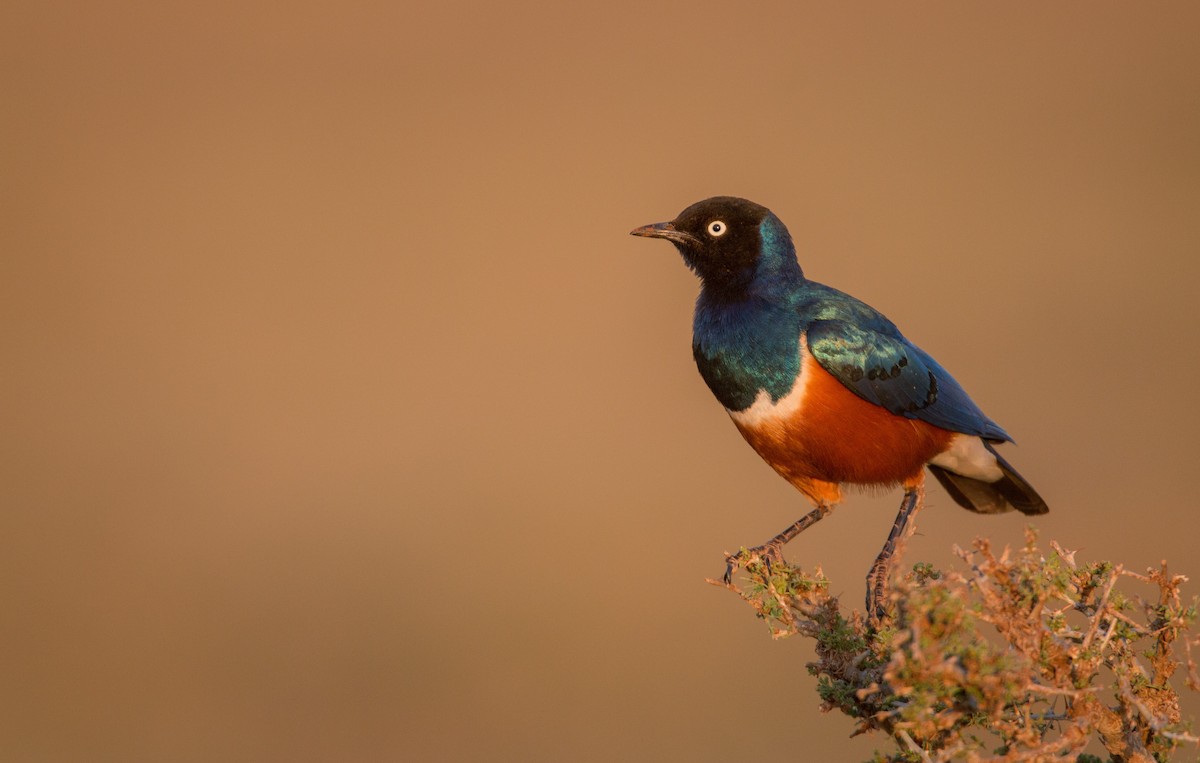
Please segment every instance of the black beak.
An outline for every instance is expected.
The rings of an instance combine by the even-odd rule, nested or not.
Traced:
[[[702,243],[690,234],[676,229],[672,222],[663,222],[639,227],[631,231],[631,235],[643,237],[663,238],[684,246],[698,246]]]

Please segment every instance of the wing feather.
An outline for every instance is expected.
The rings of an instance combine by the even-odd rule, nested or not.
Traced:
[[[807,329],[806,339],[810,353],[822,367],[858,396],[897,415],[923,421],[948,430],[980,436],[990,440],[1007,441],[1012,440],[1003,429],[987,418],[950,374],[927,354],[901,336],[861,327],[847,321],[831,319],[814,321]]]

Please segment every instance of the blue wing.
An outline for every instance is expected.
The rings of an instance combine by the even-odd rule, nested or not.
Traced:
[[[948,430],[980,436],[993,440],[1012,441],[1004,430],[987,418],[950,374],[928,355],[897,333],[889,333],[890,324],[880,326],[881,330],[866,329],[842,319],[815,320],[807,329],[807,345],[812,356],[827,371],[858,396],[897,415],[920,420]]]

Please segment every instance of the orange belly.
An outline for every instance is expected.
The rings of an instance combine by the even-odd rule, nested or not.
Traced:
[[[955,433],[924,422],[898,416],[857,396],[805,353],[803,371],[803,403],[793,414],[754,421],[734,421],[746,440],[774,469],[816,503],[835,504],[841,499],[840,484],[887,486],[902,484],[908,487],[921,483],[925,463],[948,447]]]

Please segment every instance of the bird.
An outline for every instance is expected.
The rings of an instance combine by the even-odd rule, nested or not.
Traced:
[[[637,227],[631,235],[669,240],[701,282],[693,317],[693,355],[701,376],[749,445],[777,472],[813,504],[813,509],[766,543],[726,556],[725,585],[731,585],[733,572],[751,558],[782,560],[782,547],[842,503],[845,487],[904,489],[894,526],[867,577],[866,616],[876,621],[888,616],[888,581],[892,556],[923,501],[925,472],[929,470],[957,505],[984,515],[1016,510],[1028,516],[1047,513],[1047,503],[996,449],[1013,438],[985,414],[947,370],[910,340],[881,312],[849,294],[806,278],[787,227],[769,208],[742,198],[718,195],[690,205],[671,221]]]

